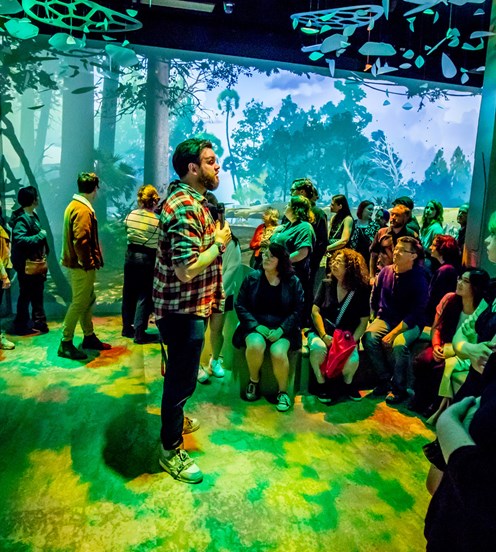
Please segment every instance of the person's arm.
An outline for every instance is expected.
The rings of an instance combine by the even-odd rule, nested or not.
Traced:
[[[80,209],[76,209],[72,214],[70,224],[72,225],[73,233],[73,244],[76,255],[78,259],[78,264],[86,271],[95,269],[91,253],[91,226],[93,223],[93,217],[91,211],[85,207]]]
[[[343,222],[343,229],[340,238],[333,243],[327,246],[327,253],[340,249],[344,247],[348,244],[352,232],[353,226],[353,219],[351,216],[347,216]]]
[[[368,324],[369,319],[369,316],[364,317],[360,317],[360,322],[355,331],[353,334],[354,341],[358,343],[358,342],[361,338],[365,332]]]
[[[303,260],[309,255],[310,249],[309,247],[303,247],[290,254],[290,258],[293,263],[299,262],[299,261]]]
[[[28,223],[25,218],[21,216],[17,221],[14,226],[13,231],[13,241],[17,246],[21,246],[22,249],[26,249],[31,246],[35,246],[40,244],[47,237],[47,232],[43,229],[42,229],[34,235],[30,235],[30,228]]]
[[[436,426],[437,434],[443,455],[447,464],[452,453],[456,450],[462,447],[476,445],[468,431],[469,422],[475,413],[473,407],[478,406],[474,397],[467,397],[462,400],[452,405],[440,415]],[[467,417],[470,419],[464,422]]]
[[[250,242],[249,247],[251,250],[255,250],[259,249],[261,245],[261,241],[263,234],[264,228],[264,224],[260,224],[256,229],[252,238]]]
[[[264,326],[259,325],[258,321],[251,311],[252,302],[257,299],[253,296],[256,288],[256,281],[253,279],[257,276],[251,275],[246,276],[241,285],[238,296],[235,303],[235,308],[240,324],[246,331],[251,332],[257,331],[266,337],[267,337],[270,330]]]
[[[322,317],[319,306],[313,303],[311,316],[314,327],[319,337],[320,337],[327,347],[331,346],[332,340],[332,336],[326,333],[323,317]]]
[[[292,331],[300,326],[301,317],[304,305],[304,294],[302,286],[299,279],[294,275],[288,283],[284,282],[282,293],[288,293],[291,300],[291,311],[285,319],[281,322],[280,327],[285,335],[290,335]]]
[[[180,281],[186,283],[192,280],[214,262],[214,261],[220,254],[220,249],[217,244],[227,245],[231,239],[231,234],[228,222],[226,221],[222,230],[220,227],[220,222],[216,222],[215,237],[215,243],[206,250],[198,254],[196,261],[188,265],[175,265],[174,268],[176,275]]]

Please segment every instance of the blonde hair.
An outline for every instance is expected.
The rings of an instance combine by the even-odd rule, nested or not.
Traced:
[[[280,215],[278,210],[274,208],[267,208],[262,215],[268,217],[270,223],[274,224],[272,225],[277,225],[279,221],[279,217]]]
[[[155,187],[149,184],[140,187],[137,194],[138,203],[140,207],[151,209],[157,204],[160,198],[157,191]]]

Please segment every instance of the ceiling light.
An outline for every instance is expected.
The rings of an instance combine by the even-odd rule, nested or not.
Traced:
[[[205,3],[187,0],[141,0],[142,4],[165,7],[175,9],[204,12],[208,13],[212,13],[215,7],[215,4],[211,2]]]

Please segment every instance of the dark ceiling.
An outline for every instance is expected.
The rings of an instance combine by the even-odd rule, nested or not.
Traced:
[[[391,43],[398,53],[392,57],[382,57],[381,62],[396,67],[408,61],[402,55],[407,49],[424,58],[425,64],[418,69],[411,59],[412,68],[393,72],[395,76],[409,77],[426,81],[460,83],[461,68],[468,70],[468,86],[482,86],[482,74],[470,71],[485,65],[487,37],[483,49],[473,51],[461,48],[464,43],[477,47],[481,39],[469,39],[473,31],[487,31],[489,27],[491,0],[461,5],[441,3],[432,7],[434,14],[416,13],[413,33],[404,13],[417,7],[421,0],[391,0],[388,20],[383,16],[377,20],[369,35],[366,27],[359,27],[349,39],[351,44],[338,59],[334,53],[314,62],[309,60],[308,54],[301,51],[302,46],[322,42],[323,38],[339,31],[310,36],[293,29],[290,14],[348,6],[365,5],[361,2],[328,0],[235,0],[232,14],[225,13],[222,0],[201,0],[216,4],[212,14],[145,5],[136,0],[109,0],[103,3],[121,12],[130,7],[138,11],[137,18],[143,23],[143,29],[129,33],[128,41],[137,44],[282,62],[327,67],[326,58],[335,58],[337,70],[363,71],[368,59],[357,51],[367,41]],[[426,46],[431,48],[444,38],[449,27],[460,32],[459,46],[448,46],[449,39],[428,56]],[[444,51],[459,70],[453,79],[444,78],[441,68],[441,56]],[[478,9],[483,11],[483,15],[474,15]],[[368,61],[373,64],[376,58],[372,56]],[[440,15],[434,23],[435,11]],[[453,0],[460,4],[465,0]],[[380,1],[371,3],[381,6]]]

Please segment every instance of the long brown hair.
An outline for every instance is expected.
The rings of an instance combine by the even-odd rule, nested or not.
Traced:
[[[334,278],[331,273],[331,264],[333,259],[339,255],[344,256],[345,270],[345,274],[343,280],[343,286],[349,290],[356,290],[369,285],[369,277],[367,268],[363,257],[360,253],[348,248],[344,248],[335,252],[328,258],[326,270],[329,277],[324,281],[331,282]]]

